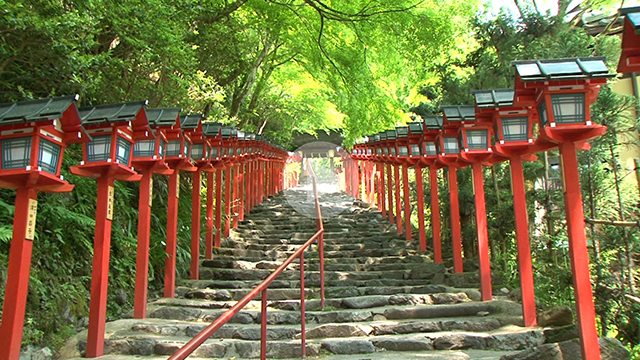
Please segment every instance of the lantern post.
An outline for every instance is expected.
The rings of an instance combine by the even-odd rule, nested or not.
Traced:
[[[535,99],[540,125],[540,134],[535,142],[554,143],[559,147],[562,161],[563,185],[570,255],[576,304],[577,322],[580,338],[582,358],[586,360],[597,360],[601,359],[595,316],[595,312],[590,277],[589,260],[585,232],[584,215],[576,151],[584,146],[585,142],[600,136],[606,132],[606,127],[592,123],[590,115],[590,105],[596,101],[600,88],[613,74],[609,73],[603,58],[575,58],[569,59],[517,61],[512,62],[516,69],[515,96],[514,105],[519,106],[523,100]]]
[[[387,137],[387,131],[380,132],[380,140],[381,154],[380,158],[384,167],[384,173],[386,173],[386,189],[387,193],[386,195],[387,203],[388,219],[391,225],[395,224],[393,196],[393,185],[392,180],[391,161],[389,141]]]
[[[411,206],[409,184],[408,173],[409,175],[408,168],[412,165],[409,161],[410,154],[409,150],[410,146],[409,141],[409,130],[408,126],[404,126],[400,127],[396,127],[397,139],[396,143],[397,149],[397,165],[402,167],[402,189],[404,204],[405,239],[408,241],[412,241],[411,216]]]
[[[492,136],[492,127],[491,119],[486,119],[486,117],[468,116],[466,112],[472,108],[475,114],[475,106],[452,106],[443,108],[446,117],[451,121],[460,119],[459,137],[460,151],[460,157],[465,161],[471,164],[473,178],[476,226],[481,293],[482,301],[492,301],[492,290],[490,260],[484,184],[483,165],[490,165],[495,161],[503,161],[505,158],[495,156],[489,140]]]
[[[213,166],[210,162],[209,154],[210,150],[209,142],[206,138],[204,134],[201,114],[190,114],[188,115],[182,115],[180,119],[182,129],[189,137],[192,143],[190,157],[197,170],[192,172],[192,183],[191,234],[191,247],[190,252],[191,256],[190,277],[191,280],[199,280],[200,241],[201,213],[201,196],[202,172],[206,171],[209,172],[213,171]]]
[[[96,178],[98,187],[97,192],[96,221],[92,270],[91,293],[86,357],[93,358],[103,356],[105,329],[112,218],[114,214],[114,184],[116,180],[125,181],[138,181],[142,178],[131,166],[133,145],[135,141],[152,139],[153,135],[148,122],[145,110],[146,101],[119,104],[112,104],[80,108],[79,112],[84,126],[93,139],[83,146],[83,161],[70,169],[74,175]]]
[[[460,107],[443,107],[444,116],[443,121],[443,128],[438,139],[438,161],[447,167],[450,204],[450,210],[452,241],[452,245],[454,264],[454,271],[461,274],[464,270],[463,265],[463,259],[458,191],[457,169],[468,165],[460,156],[460,147],[458,135],[459,129],[461,122],[474,120],[475,116],[475,108],[472,106],[462,106]]]
[[[146,109],[147,117],[155,138],[137,140],[134,145],[133,150],[132,166],[141,174],[139,194],[138,215],[138,237],[136,263],[136,271],[134,305],[134,318],[143,320],[146,316],[147,304],[150,236],[150,229],[151,209],[153,193],[153,174],[171,175],[173,172],[164,161],[167,140],[163,130],[157,127],[167,122],[171,123],[175,122],[181,110],[180,108],[167,108],[165,109]]]
[[[207,172],[207,200],[206,205],[205,258],[212,259],[213,255],[213,247],[219,247],[221,242],[222,187],[222,172],[224,168],[224,164],[222,160],[224,148],[222,146],[221,131],[222,123],[209,123],[203,126],[203,132],[209,143],[210,148],[209,155],[209,160],[212,167]],[[215,199],[216,203],[215,210],[215,241],[214,238],[214,211],[213,207],[214,203],[214,174],[215,176]]]
[[[402,215],[400,191],[400,170],[398,160],[397,146],[396,144],[398,135],[395,129],[393,130],[388,130],[386,131],[389,155],[389,160],[392,165],[393,169],[394,186],[393,187],[394,191],[395,205],[395,216],[397,232],[399,235],[403,233],[402,222]]]
[[[420,251],[427,251],[424,209],[424,189],[422,167],[423,166],[421,162],[423,157],[422,138],[424,131],[424,122],[408,122],[409,134],[409,155],[407,161],[408,165],[412,165],[414,168],[416,180],[417,202],[417,209]]]
[[[224,195],[225,201],[224,237],[230,237],[231,217],[231,207],[233,203],[231,198],[232,194],[231,189],[231,178],[233,177],[235,161],[235,146],[237,133],[237,129],[229,126],[224,126],[221,130],[221,134],[224,154],[223,157],[223,161],[225,165],[224,187],[225,193]]]
[[[378,207],[382,214],[382,218],[387,219],[386,193],[385,176],[385,169],[383,152],[383,148],[381,145],[382,137],[382,133],[378,133],[373,136],[373,156],[376,166],[377,193],[378,201]]]
[[[0,173],[0,188],[16,189],[15,208],[2,316],[0,327],[0,358],[10,360],[19,360],[28,288],[37,209],[37,191],[54,192],[69,192],[74,187],[63,179],[60,172],[64,150],[68,144],[88,141],[89,137],[82,126],[75,104],[78,96],[65,96],[61,97],[0,104],[0,146],[2,150]]]
[[[441,226],[440,211],[438,189],[438,178],[437,171],[441,165],[438,161],[438,147],[437,142],[439,133],[442,128],[443,120],[442,116],[423,116],[423,120],[422,151],[422,158],[419,164],[429,167],[430,193],[431,201],[431,219],[433,242],[434,263],[442,263],[441,236]]]
[[[179,115],[176,120],[172,123],[167,122],[160,127],[164,130],[168,141],[165,153],[165,160],[173,172],[169,177],[168,187],[167,218],[167,233],[166,250],[167,256],[165,260],[164,295],[165,298],[175,298],[176,261],[177,251],[177,239],[180,185],[180,171],[193,172],[198,171],[191,158],[192,143],[190,135],[182,129],[182,123]]]

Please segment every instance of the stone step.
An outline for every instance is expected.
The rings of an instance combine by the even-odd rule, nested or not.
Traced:
[[[377,249],[351,250],[339,251],[325,251],[325,257],[331,258],[348,257],[346,258],[368,257],[404,256],[419,255],[419,250],[403,248]],[[213,248],[214,255],[222,255],[240,257],[247,257],[262,258],[266,260],[286,259],[294,253],[294,251],[286,251],[272,250],[266,251],[220,247],[222,248]],[[305,254],[305,257],[313,258],[319,256],[315,250]]]
[[[407,266],[415,266],[423,264],[434,264],[430,256],[421,254],[416,255],[376,257],[369,257],[349,258],[345,257],[331,258],[325,257],[325,265],[334,264],[342,264],[372,266],[398,266],[403,269]],[[201,260],[200,263],[202,267],[219,267],[218,264],[222,264],[228,268],[249,269],[253,268],[276,269],[285,259],[281,261],[273,261],[265,259],[264,256],[260,257],[237,257],[226,255],[217,255],[211,260]],[[310,258],[305,254],[305,263],[308,265],[317,265],[319,260],[317,257]],[[444,272],[444,265],[440,264],[438,271]],[[299,262],[297,258],[292,264],[296,264]],[[382,271],[390,269],[390,268],[379,269]],[[259,262],[261,266],[257,266]]]

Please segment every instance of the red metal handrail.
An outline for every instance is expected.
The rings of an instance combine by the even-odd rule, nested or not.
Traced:
[[[321,307],[323,311],[325,306],[324,275],[324,230],[320,205],[317,192],[316,177],[310,162],[307,158],[307,164],[312,180],[316,214],[317,218],[316,223],[318,231],[293,254],[287,259],[271,274],[261,283],[233,306],[219,317],[170,357],[169,360],[180,360],[184,359],[190,355],[201,345],[260,293],[261,295],[261,359],[266,360],[267,322],[267,301],[268,295],[267,288],[296,258],[300,257],[300,288],[301,292],[300,296],[301,324],[301,356],[306,357],[306,325],[305,302],[304,267],[304,251],[308,248],[318,239],[320,267]]]

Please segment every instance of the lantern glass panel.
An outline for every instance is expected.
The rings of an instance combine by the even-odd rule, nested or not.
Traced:
[[[25,168],[30,165],[31,145],[32,137],[23,137],[19,138],[5,139],[1,141],[2,147],[2,169],[14,169]]]
[[[379,148],[377,150],[377,155],[382,155],[382,150],[383,149]]]
[[[538,109],[539,117],[542,124],[542,126],[544,126],[548,125],[548,116],[547,111],[546,102],[542,102]]]
[[[400,146],[398,149],[399,151],[399,155],[405,157],[409,155],[408,151],[408,147],[404,146]]]
[[[39,147],[38,166],[44,171],[56,175],[58,168],[58,164],[61,152],[61,146],[50,141],[45,139],[41,139]]]
[[[136,142],[134,145],[134,152],[133,154],[134,158],[143,157],[151,157],[155,155],[155,140],[141,140]]]
[[[473,150],[488,150],[488,130],[484,129],[479,129],[475,130],[466,130],[467,143],[468,149]]]
[[[189,157],[190,155],[191,146],[192,144],[190,142],[186,141],[184,142],[183,151],[183,156],[185,157]]]
[[[424,154],[427,156],[436,156],[437,154],[437,148],[435,143],[433,142],[424,142]]]
[[[117,141],[116,161],[127,166],[131,165],[130,164],[130,156],[131,152],[132,144],[126,140],[118,136]]]
[[[411,147],[411,155],[414,156],[420,156],[420,149],[419,145],[415,144],[412,144]]]
[[[160,139],[159,144],[159,149],[158,154],[160,158],[164,158],[165,156],[165,150],[167,146],[167,141],[163,139]]]
[[[526,141],[528,138],[528,117],[517,117],[515,118],[501,118],[502,130],[504,137],[504,142],[519,141]]]
[[[191,158],[195,160],[196,159],[201,159],[205,157],[204,150],[204,144],[202,143],[197,143],[193,145],[191,153]]]
[[[215,159],[219,157],[219,147],[212,147],[209,154],[210,155],[210,159]]]
[[[86,146],[87,150],[87,161],[90,162],[106,161],[110,158],[111,139],[111,135],[105,135],[103,136],[97,136],[93,137],[92,141],[88,142]]]
[[[459,147],[458,139],[454,137],[445,137],[443,139],[444,153],[447,154],[457,154],[460,152]]]
[[[396,156],[396,151],[395,147],[391,147],[393,148],[390,148],[390,151],[392,156]]]
[[[238,155],[240,155],[242,151],[242,149],[240,148],[236,148],[235,154]]]
[[[557,124],[574,123],[581,123],[585,122],[585,93],[577,93],[575,94],[559,94],[551,95],[552,108],[554,120]]]
[[[382,149],[384,150],[384,155],[387,156],[389,155],[389,149],[387,148]]]
[[[181,147],[181,141],[179,140],[170,140],[167,145],[166,152],[166,156],[169,157],[179,156],[180,155]]]

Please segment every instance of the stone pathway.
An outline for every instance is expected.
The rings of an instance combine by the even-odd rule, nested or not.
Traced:
[[[543,344],[545,340],[543,328],[522,328],[520,305],[503,299],[480,303],[477,288],[464,288],[459,286],[475,286],[477,274],[450,275],[442,264],[435,264],[428,255],[419,252],[417,241],[408,242],[374,209],[343,194],[322,194],[323,213],[333,214],[325,220],[326,309],[320,310],[318,253],[315,247],[306,253],[307,356],[347,360],[374,359],[429,359],[452,360],[475,359],[498,360],[502,356]],[[148,320],[125,319],[108,323],[104,360],[137,359],[165,359],[257,285],[316,231],[315,220],[303,214],[313,214],[313,204],[308,192],[289,190],[268,199],[254,209],[215,253],[214,260],[201,260],[200,280],[181,280],[175,299],[160,299],[149,303]],[[294,263],[269,287],[268,330],[268,358],[300,358],[299,263]],[[208,340],[191,358],[259,358],[260,302],[258,297]],[[62,351],[62,360],[82,356],[87,332],[70,340]]]

